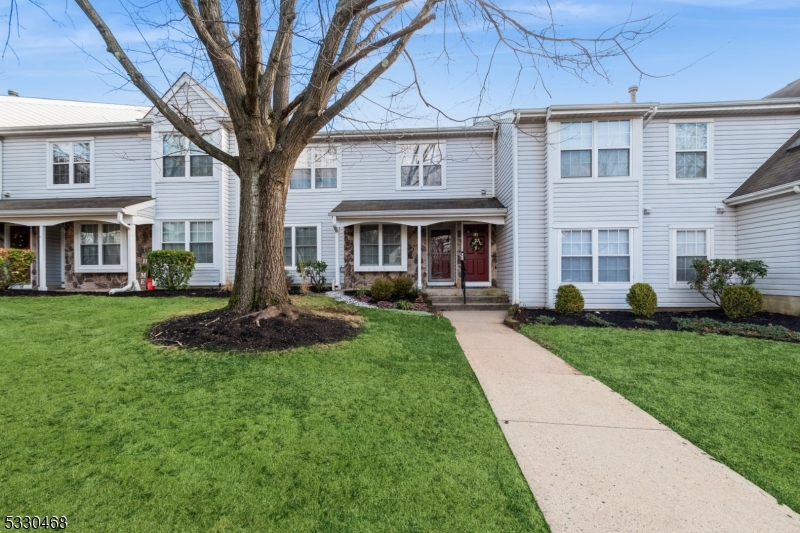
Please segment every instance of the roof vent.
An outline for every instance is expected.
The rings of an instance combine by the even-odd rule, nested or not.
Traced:
[[[19,96],[18,92],[10,89],[8,91],[8,95],[10,96],[17,97]]]
[[[792,151],[796,149],[800,148],[800,137],[796,139],[788,146],[787,151]]]
[[[636,96],[639,88],[635,85],[633,85],[628,88],[628,91],[630,95],[630,102],[632,103],[636,103]]]

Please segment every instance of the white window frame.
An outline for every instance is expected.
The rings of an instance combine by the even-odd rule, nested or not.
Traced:
[[[74,137],[76,138],[48,139],[46,143],[47,178],[46,189],[52,189],[95,188],[95,171],[96,155],[94,137]],[[69,170],[70,182],[67,184],[53,184],[53,144],[71,144]],[[90,143],[90,182],[77,184],[74,183],[74,143]]]
[[[565,120],[556,124],[556,130],[558,133],[557,167],[558,173],[558,179],[567,182],[576,182],[592,180],[611,181],[626,181],[634,178],[634,155],[633,151],[635,130],[634,125],[634,120],[630,118],[609,119],[602,120],[597,119],[589,120]],[[589,121],[592,125],[591,171],[591,176],[585,177],[562,177],[561,172],[561,154],[562,150],[561,143],[561,135],[563,131],[563,124],[570,123],[584,123]],[[598,143],[598,122],[620,122],[625,121],[629,122],[630,134],[629,143],[627,147],[622,146],[606,148],[599,148]],[[629,153],[628,170],[628,175],[599,177],[599,150],[604,150],[623,149],[627,149]]]
[[[292,249],[291,256],[291,265],[284,265],[285,270],[290,271],[296,271],[297,264],[296,263],[296,228],[304,228],[315,227],[317,231],[316,235],[317,237],[317,249],[316,260],[320,262],[322,254],[322,224],[306,224],[298,223],[296,224],[285,224],[283,228],[292,228],[291,249]]]
[[[190,181],[195,182],[214,181],[219,178],[218,161],[211,156],[212,166],[212,174],[209,176],[191,176],[191,142],[189,138],[177,131],[160,131],[157,133],[158,151],[160,155],[158,159],[158,181],[163,182]],[[183,136],[185,142],[184,167],[184,176],[178,176],[168,177],[164,176],[164,155],[163,138],[170,135],[179,135]],[[211,143],[218,146],[216,134],[212,132],[204,132],[199,132]],[[201,155],[209,155],[205,153]]]
[[[128,250],[128,231],[126,227],[116,222],[89,220],[82,220],[73,222],[73,242],[74,268],[76,273],[108,273],[127,272]],[[102,262],[102,228],[103,224],[111,224],[120,225],[120,265],[82,265],[81,260],[80,240],[81,232],[81,225],[85,224],[98,225],[99,235],[98,261]]]
[[[316,192],[334,192],[341,191],[342,183],[342,175],[341,154],[340,145],[309,145],[307,149],[311,150],[311,188],[305,189],[291,188],[291,183],[289,189],[290,194]],[[324,149],[333,148],[335,152],[337,164],[337,186],[334,188],[316,188],[316,151],[319,147]],[[311,227],[309,226],[304,226],[300,225],[300,227]]]
[[[184,244],[184,251],[190,251],[191,227],[191,222],[211,222],[213,239],[212,243],[213,253],[213,263],[195,263],[195,270],[202,269],[216,269],[217,265],[220,260],[220,247],[218,241],[219,237],[217,233],[218,229],[218,221],[211,219],[193,219],[185,220],[165,219],[159,221],[158,228],[158,241],[159,249],[164,249],[163,234],[163,223],[185,223]]]
[[[408,245],[407,241],[408,233],[408,227],[402,224],[388,223],[376,223],[364,223],[364,225],[379,225],[379,265],[370,265],[362,266],[360,262],[360,224],[354,226],[354,271],[359,272],[407,272],[407,268]],[[383,265],[383,225],[399,225],[401,238],[401,265]]]
[[[635,228],[615,226],[597,227],[593,228],[581,227],[569,227],[557,228],[558,241],[557,244],[557,272],[559,281],[559,285],[572,284],[579,288],[583,287],[587,288],[591,288],[599,286],[606,287],[629,287],[637,280],[635,269]],[[628,282],[599,282],[599,230],[613,230],[628,231],[630,267],[630,274]],[[561,280],[562,272],[562,247],[563,231],[592,231],[592,282],[570,282]]]
[[[674,119],[669,121],[669,142],[668,181],[670,184],[693,185],[700,185],[710,183],[714,181],[714,119],[708,118],[702,119]],[[707,163],[706,178],[692,179],[676,179],[676,172],[676,124],[683,123],[703,123],[707,124],[707,147],[706,151]]]
[[[669,276],[670,274],[669,287],[672,289],[683,289],[693,291],[689,286],[687,282],[677,282],[677,231],[706,231],[706,256],[709,260],[714,258],[714,225],[708,225],[686,224],[688,225],[675,224],[669,226]]]
[[[396,190],[400,191],[429,190],[441,190],[447,188],[447,167],[446,142],[439,140],[426,140],[410,141],[405,142],[399,141],[395,143],[396,157]],[[425,186],[423,176],[423,161],[420,159],[420,177],[418,186],[402,186],[401,181],[402,153],[398,146],[405,145],[423,145],[426,144],[438,144],[440,149],[442,159],[441,164],[442,178],[440,186]]]

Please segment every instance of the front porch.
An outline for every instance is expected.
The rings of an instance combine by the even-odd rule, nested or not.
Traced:
[[[331,212],[335,230],[343,235],[343,265],[340,269],[338,253],[335,268],[338,285],[345,289],[368,288],[376,279],[408,276],[415,279],[418,288],[439,287],[461,287],[464,280],[467,287],[496,287],[498,270],[497,233],[505,223],[506,209],[496,198],[438,200],[358,201],[344,201]],[[461,263],[464,259],[465,273],[462,281]]]
[[[152,219],[150,214],[155,201],[148,197],[122,197],[116,198],[17,200],[0,200],[0,246],[36,251],[36,262],[32,265],[30,283],[21,288],[35,288],[41,291],[54,290],[94,290],[103,291],[125,287],[138,288],[137,277],[138,266],[144,263],[147,254],[152,248]]]

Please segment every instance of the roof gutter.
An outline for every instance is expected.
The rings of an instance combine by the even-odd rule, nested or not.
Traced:
[[[329,212],[328,215],[334,217],[334,222],[339,218],[348,218],[380,216],[382,217],[399,216],[427,218],[438,218],[444,215],[451,216],[467,216],[472,215],[476,216],[487,215],[503,215],[507,214],[507,208],[486,208],[482,209],[452,209],[430,210],[394,210],[372,211],[353,211],[347,212],[343,211]]]
[[[113,132],[136,131],[145,131],[150,129],[151,121],[136,120],[138,121],[106,123],[55,125],[14,127],[0,128],[0,136],[15,134],[34,134],[67,133],[74,132],[78,133],[91,132]]]
[[[763,190],[735,197],[730,197],[722,201],[727,205],[734,206],[785,194],[793,193],[800,194],[800,180]]]

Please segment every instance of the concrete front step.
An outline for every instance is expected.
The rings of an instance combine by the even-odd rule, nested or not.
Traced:
[[[423,291],[432,299],[439,296],[462,296],[462,289],[459,287],[428,287]],[[488,288],[467,288],[467,296],[506,296],[504,289],[487,287]]]
[[[492,304],[490,303],[504,304],[509,305],[509,300],[507,295],[497,296],[475,295],[471,295],[467,294],[467,303],[479,303]],[[457,296],[430,296],[430,300],[434,305],[454,303],[463,303],[463,295],[459,295]]]
[[[507,311],[510,306],[508,303],[503,304],[499,303],[470,303],[468,298],[467,304],[457,303],[435,304],[434,309],[438,311]]]

